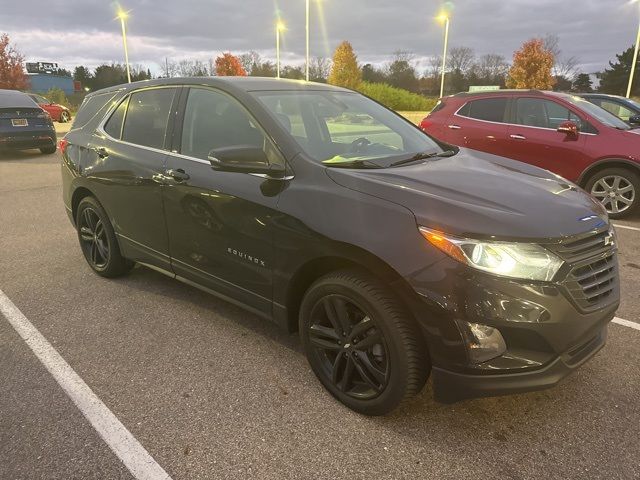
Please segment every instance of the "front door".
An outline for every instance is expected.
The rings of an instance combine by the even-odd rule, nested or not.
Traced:
[[[237,145],[248,145],[267,149],[273,160],[274,148],[257,123],[237,100],[223,92],[208,88],[189,88],[182,100],[183,125],[174,137],[174,153],[167,157],[167,171],[174,174],[173,181],[167,181],[163,194],[173,270],[179,276],[195,282],[229,298],[239,301],[259,312],[267,315],[271,314],[273,253],[273,231],[272,227],[281,181],[270,180],[249,174],[214,171],[207,159],[210,150]]]
[[[574,113],[562,105],[550,100],[531,97],[521,97],[516,99],[513,109],[512,124],[509,128],[510,145],[508,157],[549,170],[572,181],[576,181],[576,172],[582,172],[585,161],[585,147],[587,135],[579,133],[576,137],[557,131],[558,126],[564,121],[572,121],[582,128],[582,120]]]

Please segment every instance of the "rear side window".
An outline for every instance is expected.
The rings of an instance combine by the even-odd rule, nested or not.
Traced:
[[[123,101],[122,101],[106,123],[104,129],[107,134],[113,138],[117,139],[121,139],[123,122],[128,103],[129,98],[128,97]]]
[[[176,89],[171,88],[145,90],[134,93],[130,96],[123,126],[122,140],[133,144],[160,149],[164,148],[168,120]]]
[[[468,102],[463,108],[458,111],[458,115],[475,119],[494,122],[503,123],[505,120],[505,116],[508,98],[489,98],[487,99],[479,99]]]
[[[117,92],[106,92],[108,93],[98,94],[85,98],[81,106],[74,119],[72,129],[76,129],[81,128],[88,124],[91,119],[95,117],[98,113],[106,110],[110,100],[116,96]]]

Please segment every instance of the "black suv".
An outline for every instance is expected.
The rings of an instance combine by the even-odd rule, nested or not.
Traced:
[[[507,159],[436,142],[400,116],[358,93],[332,86],[284,80],[249,78],[152,80],[95,92],[87,97],[62,145],[64,201],[87,262],[98,274],[111,278],[128,272],[136,262],[238,304],[299,334],[313,371],[334,396],[354,410],[371,415],[385,414],[421,390],[432,370],[436,399],[447,402],[475,396],[511,393],[551,386],[595,354],[605,344],[606,328],[620,302],[615,237],[602,206],[576,186],[547,171]]]

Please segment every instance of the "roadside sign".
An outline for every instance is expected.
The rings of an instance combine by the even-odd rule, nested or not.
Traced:
[[[500,90],[500,86],[470,86],[469,88],[469,92],[472,93],[476,92],[493,91]]]

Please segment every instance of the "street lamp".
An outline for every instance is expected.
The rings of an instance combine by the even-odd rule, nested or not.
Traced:
[[[306,58],[305,71],[306,81],[309,81],[310,77],[310,0],[306,0]]]
[[[449,15],[445,13],[441,13],[437,18],[440,22],[444,22],[445,27],[444,38],[444,45],[442,61],[441,85],[440,92],[440,97],[444,97],[444,84],[445,80],[446,60],[448,45],[448,41],[450,21]]]
[[[129,64],[128,52],[126,36],[126,32],[125,21],[128,17],[128,12],[119,9],[117,16],[120,20],[121,24],[123,41],[126,67],[128,83],[131,83],[130,65]]]
[[[281,74],[281,65],[280,44],[280,37],[282,32],[286,30],[286,26],[282,21],[278,21],[276,25],[276,60],[277,78],[280,78]]]
[[[638,61],[638,56],[640,44],[640,19],[639,22],[638,31],[635,45],[635,49],[632,63],[631,67],[631,71],[629,79],[627,92],[626,97],[630,99],[632,89],[633,81],[635,73],[636,66]],[[638,3],[638,0],[634,0],[635,3]]]

